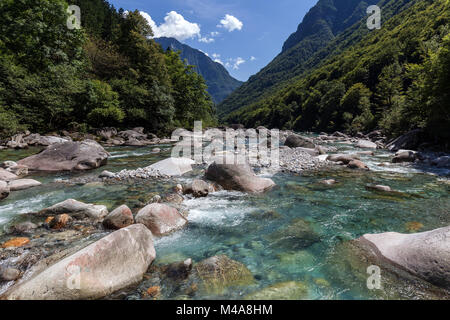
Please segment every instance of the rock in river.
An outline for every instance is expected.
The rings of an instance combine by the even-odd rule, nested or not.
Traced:
[[[26,158],[19,161],[18,164],[27,166],[31,171],[45,171],[49,172],[85,170],[94,169],[106,164],[109,153],[105,151],[105,149],[96,142],[92,140],[87,140],[80,142],[72,142],[58,143],[50,146],[40,153]]]
[[[206,259],[196,264],[194,268],[199,277],[202,279],[204,287],[208,292],[220,294],[227,286],[246,286],[252,284],[254,281],[254,277],[247,267],[241,263],[233,260],[225,255],[218,255]]]
[[[183,227],[187,224],[187,220],[179,213],[177,209],[164,204],[152,203],[140,210],[136,216],[136,222],[141,223],[151,230],[154,235],[160,236],[168,234]]]
[[[57,262],[41,272],[37,272],[30,278],[16,285],[7,291],[2,298],[13,300],[64,300],[87,299],[96,299],[104,297],[116,291],[139,282],[156,256],[151,232],[143,225],[137,224],[116,231],[79,251]]]
[[[0,200],[7,198],[10,193],[10,189],[7,183],[1,180],[0,181]]]
[[[275,184],[271,179],[265,178],[261,178],[256,175],[248,164],[218,164],[215,162],[208,167],[206,174],[206,178],[216,182],[225,189],[230,190],[234,190],[246,192],[257,193],[263,192],[275,186]]]
[[[196,179],[190,184],[184,187],[184,194],[191,194],[195,197],[197,198],[202,197],[206,197],[209,193],[210,187],[208,183],[202,180]]]
[[[285,146],[287,146],[291,148],[303,147],[304,148],[310,148],[314,149],[316,147],[312,140],[308,138],[299,136],[300,135],[291,135],[289,136],[288,136],[285,142]]]
[[[392,232],[377,234],[367,234],[358,239],[359,242],[364,242],[377,249],[375,251],[379,258],[387,262],[403,269],[416,276],[442,288],[450,290],[450,226],[426,232],[413,234],[403,234]]]
[[[185,173],[192,171],[192,165],[195,164],[195,161],[187,158],[169,158],[158,162],[150,166],[151,169],[157,170],[160,174],[170,176],[179,176]]]
[[[357,146],[358,148],[369,149],[377,149],[377,144],[373,143],[373,142],[366,140],[360,140],[357,142]]]
[[[268,236],[268,239],[272,242],[274,246],[286,248],[293,250],[304,249],[319,241],[320,237],[315,233],[311,226],[310,222],[306,221],[302,219],[294,219],[290,225],[285,228],[276,231]]]
[[[32,179],[21,179],[17,180],[14,180],[9,183],[9,186],[11,191],[16,191],[28,189],[34,187],[39,186],[42,184],[40,182]]]
[[[86,204],[82,202],[73,199],[69,199],[59,203],[58,203],[48,208],[41,210],[37,215],[48,216],[52,216],[65,213],[70,215],[71,217],[80,218],[89,218],[93,220],[100,220],[104,218],[108,213],[106,206],[100,205]]]
[[[0,168],[0,181],[10,181],[14,180],[18,178],[17,175],[14,174],[2,168]]]
[[[113,229],[120,229],[128,226],[134,223],[134,220],[133,215],[130,209],[125,205],[123,205],[117,208],[107,215],[103,222],[103,224],[106,228]]]

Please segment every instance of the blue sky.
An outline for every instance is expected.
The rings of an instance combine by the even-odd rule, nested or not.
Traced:
[[[318,0],[109,0],[117,8],[121,7],[128,11],[137,9],[146,13],[148,20],[156,26],[156,33],[160,35],[175,35],[180,41],[205,52],[212,58],[223,63],[232,76],[240,80],[245,81],[252,75],[268,64],[281,50],[283,44],[289,35],[295,31],[304,16]]]

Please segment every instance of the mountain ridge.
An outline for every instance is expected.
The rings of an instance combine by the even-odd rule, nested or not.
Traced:
[[[166,51],[169,47],[173,51],[181,51],[180,57],[184,60],[187,60],[187,63],[194,66],[194,70],[204,78],[208,87],[208,91],[216,104],[221,102],[230,94],[243,83],[230,75],[223,65],[214,61],[203,52],[180,42],[174,38],[163,37],[153,39]]]

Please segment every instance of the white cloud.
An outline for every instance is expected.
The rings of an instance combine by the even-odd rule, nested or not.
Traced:
[[[250,61],[255,61],[256,59],[256,57],[252,56],[250,57]]]
[[[231,68],[235,70],[239,70],[240,65],[245,63],[246,62],[243,58],[239,57],[238,57],[234,59],[231,58],[227,59],[227,61],[225,65],[227,68]]]
[[[216,59],[221,57],[221,55],[216,53],[214,53],[213,52],[212,57]]]
[[[171,37],[181,41],[187,39],[192,38],[196,36],[201,38],[200,33],[200,26],[196,23],[192,23],[188,21],[181,15],[174,11],[169,12],[164,19],[164,23],[158,26],[156,24],[148,13],[141,11],[141,15],[147,20],[151,27],[153,31],[155,38],[164,37]]]
[[[239,57],[235,59],[234,62],[233,69],[238,70],[240,65],[246,62],[245,60],[240,57]]]
[[[215,37],[219,35],[220,33],[216,31],[212,32],[209,34],[213,37]]]
[[[201,37],[197,40],[200,42],[207,43],[211,43],[215,41],[215,39],[213,38],[203,37]]]
[[[219,25],[218,26],[218,27],[222,27],[226,29],[230,32],[234,31],[235,30],[241,30],[243,26],[243,24],[240,20],[233,16],[228,14],[226,14],[224,18],[224,19],[221,20]]]

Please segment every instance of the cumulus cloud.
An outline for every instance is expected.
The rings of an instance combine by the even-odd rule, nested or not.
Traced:
[[[196,23],[192,23],[188,21],[180,14],[175,11],[169,12],[164,19],[164,23],[163,23],[158,26],[156,24],[148,13],[141,11],[141,15],[147,20],[151,27],[153,31],[155,38],[164,37],[171,37],[176,39],[180,41],[191,38],[196,37],[201,38],[200,33],[200,26]]]
[[[243,24],[240,20],[233,16],[228,14],[226,14],[224,18],[221,20],[220,21],[220,25],[219,23],[218,27],[222,27],[226,29],[230,32],[231,32],[235,30],[241,30],[243,26]]]
[[[252,56],[250,57],[250,61],[255,61],[256,59],[256,57]]]
[[[235,70],[239,70],[240,65],[245,63],[246,62],[243,58],[239,57],[238,57],[234,59],[233,58],[229,58],[225,65],[226,67],[231,68]]]
[[[205,37],[201,37],[197,40],[200,42],[207,43],[211,43],[215,41],[215,39],[213,38]]]

